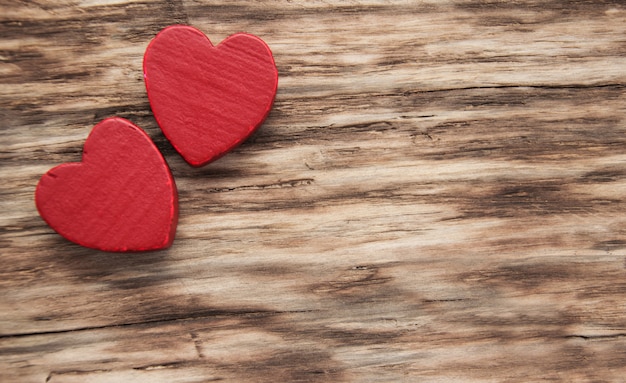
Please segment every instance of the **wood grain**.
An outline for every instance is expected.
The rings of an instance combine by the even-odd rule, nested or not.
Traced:
[[[273,2],[85,0],[25,1],[0,0],[0,238],[3,266],[0,276],[0,382],[203,382],[215,380],[269,382],[604,381],[623,382],[626,369],[626,4],[622,1],[451,1]],[[280,75],[275,107],[263,126],[237,150],[204,168],[190,168],[173,150],[156,125],[146,97],[140,65],[146,45],[161,28],[178,22],[201,28],[215,43],[240,30],[261,36],[272,49]],[[108,254],[81,248],[57,236],[38,216],[32,199],[36,182],[48,169],[63,162],[79,161],[85,137],[99,120],[116,114],[144,128],[161,149],[175,176],[180,196],[180,220],[175,243],[169,250],[138,254]]]

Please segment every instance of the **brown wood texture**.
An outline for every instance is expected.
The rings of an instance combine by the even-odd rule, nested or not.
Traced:
[[[0,0],[0,352],[0,382],[205,382],[215,380],[239,382],[437,382],[626,381],[626,1],[492,0],[249,2],[187,0]],[[245,31],[263,37],[274,53],[280,76],[275,108],[259,131],[233,152],[204,168],[191,168],[175,153],[154,122],[142,80],[142,55],[150,39],[163,27],[177,22],[196,26],[217,43],[234,32]],[[32,199],[38,178],[56,164],[80,160],[84,140],[97,121],[117,114],[143,127],[161,149],[174,174],[180,194],[180,222],[174,244],[169,250],[136,254],[109,254],[82,248],[61,238],[39,218]]]

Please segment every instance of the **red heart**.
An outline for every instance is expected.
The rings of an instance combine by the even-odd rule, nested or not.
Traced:
[[[57,232],[71,241],[87,247],[107,251],[139,251],[160,249],[169,247],[173,241],[177,224],[178,210],[177,189],[167,163],[149,137],[143,130],[123,118],[108,118],[96,125],[85,142],[81,163],[66,163],[49,170],[39,181],[35,194],[36,204],[42,218]]]
[[[143,62],[145,83],[152,110],[161,129],[174,147],[191,166],[201,166],[218,158],[242,142],[260,126],[270,112],[277,91],[278,73],[269,47],[258,37],[243,33],[234,34],[217,46],[213,46],[207,37],[200,31],[192,27],[178,25],[168,27],[159,32],[146,49]]]

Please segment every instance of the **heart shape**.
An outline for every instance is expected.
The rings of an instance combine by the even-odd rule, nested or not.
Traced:
[[[250,34],[240,33],[232,35],[215,47],[201,31],[189,26],[175,25],[163,29],[151,42],[145,52],[143,66],[146,89],[154,116],[165,135],[174,147],[191,166],[201,166],[217,159],[242,142],[260,126],[270,112],[277,91],[278,74],[272,54],[268,46],[259,38]]]
[[[167,164],[159,151],[147,134],[141,129],[125,119],[115,117],[106,119],[95,126],[85,142],[82,162],[62,164],[48,171],[39,181],[35,195],[36,205],[42,218],[58,233],[69,240],[86,247],[107,251],[138,251],[162,249],[170,246],[175,236],[178,214],[178,202],[176,185]]]

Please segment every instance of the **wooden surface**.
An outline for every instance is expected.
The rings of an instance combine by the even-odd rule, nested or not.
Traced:
[[[447,1],[279,2],[84,0],[0,0],[0,239],[2,267],[0,278],[0,382],[319,382],[437,382],[626,381],[626,1],[584,1]],[[210,166],[192,169],[174,152],[156,125],[146,97],[141,70],[143,51],[152,37],[165,25],[187,23],[204,31],[215,43],[240,30],[261,36],[273,50],[280,77],[275,107],[264,125],[246,143]],[[153,137],[172,169],[180,192],[180,221],[174,246],[165,251],[136,254],[109,254],[82,248],[59,237],[38,217],[32,196],[39,177],[58,163],[80,160],[83,142],[97,121],[115,115],[132,120]]]

